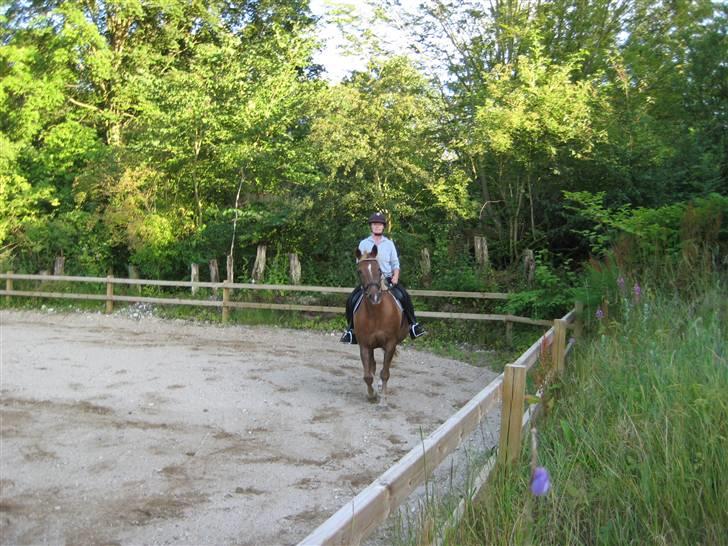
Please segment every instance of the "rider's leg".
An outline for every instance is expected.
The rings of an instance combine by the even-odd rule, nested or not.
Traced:
[[[410,335],[413,339],[426,333],[423,327],[418,323],[416,318],[413,304],[411,298],[407,292],[400,284],[392,286],[392,289],[395,296],[400,302],[402,305],[404,313],[410,325]]]
[[[361,287],[357,287],[352,292],[348,298],[346,304],[346,309],[347,329],[339,340],[343,343],[356,344],[357,341],[353,331],[353,320],[354,306],[362,291]]]

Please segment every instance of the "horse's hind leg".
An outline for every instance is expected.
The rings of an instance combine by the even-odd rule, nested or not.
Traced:
[[[369,400],[372,401],[376,400],[377,395],[373,387],[373,382],[376,363],[374,357],[374,349],[360,345],[360,354],[363,366],[364,376],[364,380],[367,386],[367,395]]]

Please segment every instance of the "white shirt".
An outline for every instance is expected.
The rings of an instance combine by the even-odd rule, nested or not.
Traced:
[[[385,277],[392,277],[395,269],[400,269],[400,265],[396,248],[393,242],[383,235],[380,242],[377,246],[378,251],[377,258],[381,271]],[[370,252],[375,244],[373,236],[371,235],[367,238],[362,240],[359,244],[359,249],[363,252]]]

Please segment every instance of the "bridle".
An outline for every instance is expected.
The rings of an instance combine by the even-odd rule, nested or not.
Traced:
[[[377,288],[377,292],[381,292],[383,289],[384,280],[384,276],[380,268],[379,277],[379,281],[370,281],[365,285],[361,284],[363,290],[366,295],[369,290],[369,288],[373,287]],[[377,258],[373,257],[371,258],[364,258],[358,259],[357,263],[368,261],[377,261]],[[358,270],[358,272],[361,277],[361,271]]]

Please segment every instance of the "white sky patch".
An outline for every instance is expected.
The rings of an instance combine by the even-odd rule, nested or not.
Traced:
[[[336,24],[332,22],[331,10],[337,7],[346,6],[351,9],[352,14],[358,17],[363,26],[373,17],[373,8],[369,3],[360,1],[353,2],[329,0],[310,0],[310,8],[313,14],[320,17],[318,32],[318,36],[323,43],[322,49],[314,57],[314,62],[322,65],[326,70],[325,78],[332,83],[338,83],[352,72],[366,69],[368,58],[365,54],[352,54],[346,50],[349,44]],[[407,55],[409,39],[406,34],[394,26],[382,23],[366,27],[381,40],[390,50]],[[401,4],[405,9],[414,10],[420,4],[422,0],[401,0]]]

